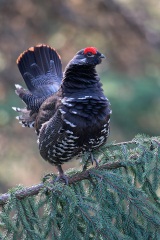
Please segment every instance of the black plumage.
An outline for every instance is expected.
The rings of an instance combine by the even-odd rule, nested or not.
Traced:
[[[105,57],[96,48],[90,47],[80,50],[69,63],[66,68],[63,77],[62,70],[62,66],[60,58],[56,51],[48,46],[44,45],[39,45],[29,49],[20,55],[17,61],[18,66],[21,73],[27,86],[28,90],[23,89],[20,85],[16,85],[16,92],[19,96],[27,105],[25,109],[13,108],[23,114],[18,117],[23,126],[35,127],[38,137],[38,141],[40,153],[43,158],[58,167],[61,178],[65,178],[60,164],[62,164],[86,151],[90,152],[92,158],[92,151],[98,148],[106,142],[109,134],[109,124],[111,111],[109,101],[104,95],[101,82],[95,68],[97,64],[101,63],[101,59]]]

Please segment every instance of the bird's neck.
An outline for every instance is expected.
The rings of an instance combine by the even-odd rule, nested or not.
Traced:
[[[74,93],[76,91],[78,95],[78,92],[86,91],[87,89],[91,91],[94,90],[94,91],[96,90],[101,92],[102,90],[101,86],[100,79],[96,71],[95,66],[85,65],[70,65],[72,66],[68,66],[65,71],[63,81],[61,86],[62,88],[63,93],[68,93],[70,94],[74,89]]]
[[[63,84],[67,86],[69,83],[78,87],[78,85],[82,87],[83,87],[83,83],[85,85],[91,85],[96,83],[100,80],[95,68],[95,66],[89,65],[71,65],[67,67],[64,73],[64,75]]]

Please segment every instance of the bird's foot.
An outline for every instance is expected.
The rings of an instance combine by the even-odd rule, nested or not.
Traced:
[[[68,184],[68,179],[67,175],[65,175],[63,170],[61,166],[62,165],[57,165],[59,166],[56,166],[58,170],[59,174],[59,176],[57,176],[54,182],[56,182],[62,180],[64,181],[67,186]]]
[[[92,153],[90,155],[92,166],[94,162],[96,163],[96,167],[100,166],[99,165],[98,161],[96,160],[98,159],[95,159]]]
[[[68,178],[64,173],[63,175],[59,174],[59,176],[57,176],[55,180],[53,181],[55,182],[59,182],[57,181],[63,180],[67,186],[68,184]]]
[[[57,165],[59,166],[56,166],[58,170],[59,174],[55,179],[55,174],[54,173],[50,173],[46,174],[43,178],[43,182],[49,181],[52,177],[53,183],[57,182],[61,180],[64,182],[65,182],[66,185],[68,185],[68,179],[67,175],[65,175],[61,166],[62,165]]]
[[[87,170],[88,164],[89,159],[90,160],[93,166],[94,162],[95,162],[97,168],[99,166],[99,164],[97,160],[98,159],[95,159],[92,153],[91,153],[87,160],[86,161],[86,162],[83,167],[83,171]]]

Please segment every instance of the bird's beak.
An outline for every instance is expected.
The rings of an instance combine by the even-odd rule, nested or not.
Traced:
[[[104,54],[102,54],[101,53],[100,58],[106,58]]]

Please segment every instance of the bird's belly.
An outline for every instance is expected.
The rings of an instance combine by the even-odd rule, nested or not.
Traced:
[[[40,147],[40,153],[43,158],[53,164],[58,165],[63,164],[63,163],[68,161],[77,155],[80,151],[76,141],[75,140],[75,139],[79,138],[75,136],[73,139],[73,136],[67,136],[62,139],[55,142],[51,137],[52,140],[46,144],[45,145],[45,146]]]
[[[88,151],[90,151],[98,148],[106,142],[108,134],[108,131],[107,134],[91,135],[92,134],[86,136],[82,135],[71,137],[73,138],[67,137],[66,137],[62,140],[55,143],[54,142],[50,142],[43,147],[40,151],[41,156],[46,160],[56,165],[59,165],[69,161],[69,160],[83,152]]]
[[[63,163],[68,161],[74,157],[85,151],[91,151],[98,148],[106,142],[109,132],[109,122],[105,120],[101,122],[96,121],[96,123],[88,125],[88,121],[82,120],[84,121],[79,121],[77,125],[76,122],[74,118],[72,122],[71,119],[65,119],[64,123],[55,136],[54,135],[54,130],[53,132],[51,131],[49,135],[45,134],[42,141],[40,142],[39,147],[41,156],[46,160],[47,160],[51,163],[58,165],[63,164]]]

